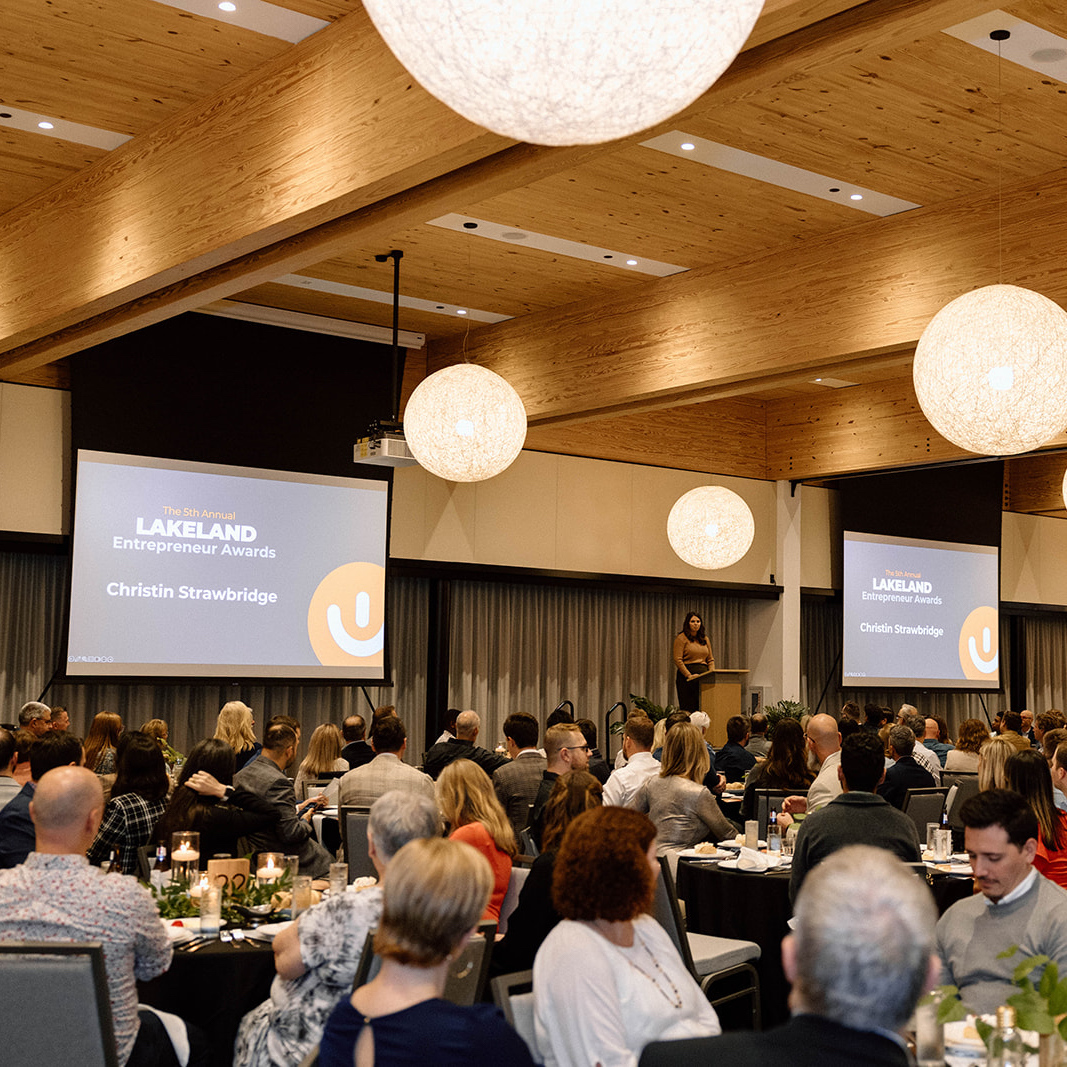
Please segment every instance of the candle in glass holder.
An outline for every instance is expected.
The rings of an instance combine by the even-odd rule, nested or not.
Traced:
[[[199,882],[190,886],[189,893],[190,897],[194,899],[199,899],[204,891],[209,888],[210,884],[207,872],[201,874]]]
[[[259,858],[262,862],[256,872],[257,881],[260,885],[278,880],[286,869],[283,855],[276,853],[262,853]]]
[[[196,873],[199,867],[200,851],[199,831],[181,831],[172,834],[171,863],[171,882],[179,884],[190,884],[196,880]]]

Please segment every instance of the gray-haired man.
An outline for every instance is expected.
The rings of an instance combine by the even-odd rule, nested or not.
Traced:
[[[237,1041],[233,1067],[259,1067],[266,1064],[288,1067],[301,1061],[319,1041],[328,1016],[341,998],[350,995],[366,937],[378,925],[382,908],[381,877],[394,854],[412,839],[439,836],[443,830],[436,804],[428,798],[403,791],[389,791],[372,805],[367,832],[370,857],[379,875],[379,884],[358,892],[346,892],[314,906],[275,937],[273,944],[277,974],[268,1000],[243,1017]]]

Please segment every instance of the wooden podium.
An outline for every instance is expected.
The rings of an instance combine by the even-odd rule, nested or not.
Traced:
[[[716,668],[699,676],[699,709],[709,716],[710,723],[705,733],[706,738],[715,749],[722,746],[727,742],[726,723],[729,718],[742,713],[742,690],[743,676],[748,674],[749,670]]]

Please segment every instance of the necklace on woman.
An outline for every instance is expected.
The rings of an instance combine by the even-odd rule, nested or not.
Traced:
[[[654,968],[670,988],[670,993],[661,985],[654,974],[650,974],[626,954],[625,958],[631,967],[648,980],[675,1009],[681,1009],[683,1005],[683,998],[678,988],[670,977],[664,970],[637,930],[635,928],[634,933],[636,942],[640,944],[651,961]]]

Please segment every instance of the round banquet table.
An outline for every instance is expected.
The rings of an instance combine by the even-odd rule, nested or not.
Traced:
[[[139,1002],[176,1014],[206,1032],[216,1065],[231,1065],[236,1035],[241,1018],[249,1011],[267,999],[275,972],[273,951],[269,942],[247,939],[242,945],[211,942],[191,953],[176,945],[171,966],[165,973],[150,981],[138,983]]]
[[[756,873],[720,868],[716,862],[680,858],[676,877],[678,897],[685,903],[687,928],[692,932],[751,941],[760,945],[761,957],[757,967],[760,977],[763,1028],[768,1028],[786,1022],[789,1016],[788,999],[790,986],[781,967],[780,942],[789,931],[788,922],[792,915],[789,893],[790,870]],[[935,871],[932,875],[931,888],[940,915],[955,902],[974,893],[971,878],[945,875]]]

